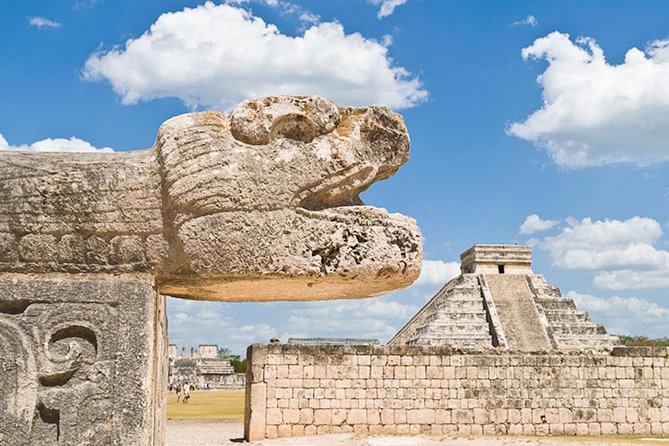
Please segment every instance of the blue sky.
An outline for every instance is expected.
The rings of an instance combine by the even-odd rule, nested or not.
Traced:
[[[31,150],[128,150],[151,147],[160,124],[173,115],[208,108],[227,110],[244,97],[274,93],[317,94],[355,105],[384,101],[403,113],[412,138],[411,160],[395,177],[374,186],[363,195],[364,202],[415,217],[424,234],[425,268],[419,283],[406,290],[370,300],[299,303],[237,304],[169,300],[170,340],[189,346],[202,342],[222,344],[240,353],[251,342],[291,336],[369,336],[387,340],[457,268],[458,254],[474,243],[533,243],[535,268],[614,332],[669,337],[669,210],[669,52],[666,2],[590,1],[522,2],[391,0],[292,1],[276,0],[216,2],[165,0],[55,0],[48,2],[31,0],[0,4],[0,118],[0,148]]]

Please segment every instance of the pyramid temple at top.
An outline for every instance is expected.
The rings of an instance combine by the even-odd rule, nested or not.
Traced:
[[[445,284],[431,300],[398,331],[388,344],[423,345],[446,345],[463,348],[501,347],[519,351],[533,351],[557,349],[600,350],[610,350],[617,342],[617,337],[608,334],[603,326],[594,323],[586,312],[577,309],[573,300],[561,296],[559,288],[548,284],[543,276],[531,272],[532,250],[531,246],[507,245],[477,245],[461,254],[461,275]]]

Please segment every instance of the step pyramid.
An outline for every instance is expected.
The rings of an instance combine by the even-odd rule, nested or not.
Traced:
[[[573,300],[562,297],[559,288],[548,284],[544,276],[531,272],[531,247],[514,245],[476,245],[461,255],[462,274],[445,284],[427,304],[398,331],[388,344],[423,345],[445,345],[461,348],[487,348],[498,347],[521,351],[570,350],[610,350],[617,342],[617,337],[608,334],[603,326],[593,322],[587,313],[577,309]]]

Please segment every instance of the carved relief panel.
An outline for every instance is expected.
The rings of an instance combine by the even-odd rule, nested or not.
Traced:
[[[153,444],[154,438],[160,438],[153,430],[154,417],[153,406],[161,403],[160,377],[156,375],[161,358],[151,350],[155,330],[156,305],[162,301],[148,286],[114,281],[53,282],[21,281],[10,287],[0,274],[0,444],[10,446],[46,446],[59,445],[96,446],[120,444]],[[29,294],[30,300],[21,298],[25,287],[46,291]],[[13,296],[3,296],[3,290],[9,290]],[[153,295],[153,303],[146,297]]]

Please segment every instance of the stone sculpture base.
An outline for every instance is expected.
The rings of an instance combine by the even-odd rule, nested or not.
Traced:
[[[146,274],[95,275],[38,274],[0,274],[0,421],[0,444],[9,446],[20,445],[163,445],[166,401],[167,327],[164,298],[156,292],[152,275]]]

